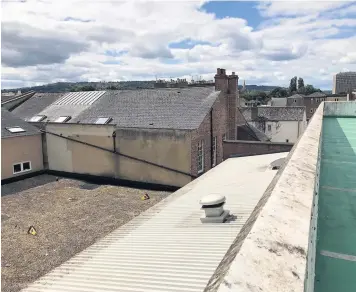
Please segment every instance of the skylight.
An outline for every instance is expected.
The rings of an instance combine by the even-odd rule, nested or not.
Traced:
[[[109,123],[112,119],[113,118],[107,117],[101,117],[97,119],[95,123],[96,124],[105,124]]]
[[[43,115],[40,115],[32,117],[29,121],[32,122],[39,122],[45,119],[47,117]]]
[[[71,117],[69,116],[61,116],[54,121],[56,123],[64,123],[71,119]]]
[[[19,127],[8,127],[6,128],[9,132],[14,133],[26,132],[25,131],[23,128]]]

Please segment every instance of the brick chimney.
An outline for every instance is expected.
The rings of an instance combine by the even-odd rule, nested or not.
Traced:
[[[225,69],[217,68],[217,72],[214,78],[215,78],[215,89],[216,91],[220,91],[226,93],[228,89],[228,76],[226,75],[226,71]]]
[[[228,125],[227,138],[230,140],[236,140],[237,138],[237,134],[238,114],[240,113],[238,110],[239,101],[238,88],[238,76],[234,73],[236,72],[232,72],[232,74],[228,76],[228,87],[226,95],[227,106],[228,118]]]

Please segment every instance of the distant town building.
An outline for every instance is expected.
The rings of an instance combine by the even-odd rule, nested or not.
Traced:
[[[286,97],[280,98],[271,98],[271,99],[268,103],[269,106],[287,106],[287,99]]]
[[[299,137],[303,134],[307,124],[306,119],[305,107],[301,106],[291,107],[281,107],[261,106],[259,107],[241,108],[240,110],[247,122],[265,134],[269,138],[271,142],[280,142],[295,143]]]
[[[332,93],[335,94],[344,93],[348,93],[356,89],[356,72],[342,72],[335,75],[334,74],[333,83],[333,88]]]
[[[307,121],[309,121],[317,109],[321,102],[326,101],[347,101],[348,99],[348,95],[346,94],[326,94],[322,92],[315,92],[309,95],[295,94],[289,97],[287,97],[287,106],[305,106],[306,110],[306,115]]]

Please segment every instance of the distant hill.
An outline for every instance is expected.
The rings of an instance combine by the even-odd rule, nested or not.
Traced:
[[[74,83],[70,82],[61,82],[43,85],[41,86],[28,87],[2,90],[3,93],[8,92],[17,92],[19,89],[22,92],[26,92],[32,90],[38,92],[46,92],[50,93],[57,92],[66,92],[82,90],[100,90],[106,90],[129,89],[135,89],[154,88],[155,81],[122,81],[118,82],[78,82]],[[246,89],[249,91],[263,91],[268,92],[272,90],[278,86],[251,85],[246,85]],[[239,86],[240,91],[243,86]]]
[[[96,90],[109,90],[126,89],[149,88],[153,88],[155,81],[123,81],[121,82],[78,82],[74,83],[66,82],[61,82],[43,85],[41,86],[28,87],[2,90],[1,92],[11,92],[21,90],[21,92],[24,92],[32,90],[38,92],[45,92],[49,93],[58,92],[65,92],[76,91],[80,90],[85,87],[88,88],[93,88]]]
[[[267,92],[271,91],[279,86],[275,86],[259,85],[246,85],[246,90],[251,91],[263,91]],[[241,89],[244,87],[240,85],[238,86],[240,91]]]

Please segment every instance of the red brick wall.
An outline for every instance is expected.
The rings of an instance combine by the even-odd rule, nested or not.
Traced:
[[[234,156],[242,156],[259,155],[264,154],[284,152],[288,152],[292,149],[293,145],[292,143],[281,143],[271,142],[249,141],[225,141],[223,144],[223,156],[224,160]]]
[[[211,167],[211,116],[210,118],[211,113],[209,112],[198,129],[192,132],[191,147],[191,174],[197,177],[198,173],[197,169],[198,147],[198,142],[202,140],[204,141],[204,172],[208,171]],[[217,136],[217,164],[223,161],[223,153],[222,136],[226,134],[227,128],[227,118],[226,101],[224,93],[221,93],[218,98],[215,102],[212,108],[213,132],[213,137]]]

